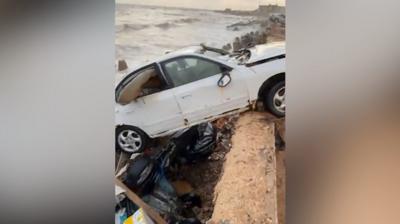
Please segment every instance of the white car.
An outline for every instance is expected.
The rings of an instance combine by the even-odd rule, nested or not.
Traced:
[[[127,152],[140,152],[146,147],[150,138],[154,138],[169,135],[177,131],[197,124],[251,108],[259,99],[264,103],[264,107],[280,118],[285,115],[285,43],[274,43],[265,45],[258,45],[249,49],[243,49],[238,52],[230,53],[220,49],[207,47],[203,45],[190,47],[166,54],[161,58],[143,66],[126,75],[118,84],[116,88],[116,147]]]

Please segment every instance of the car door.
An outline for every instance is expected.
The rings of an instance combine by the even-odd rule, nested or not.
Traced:
[[[181,56],[162,63],[163,70],[175,87],[173,89],[177,102],[180,107],[186,124],[192,124],[201,122],[209,118],[240,107],[246,103],[248,99],[248,92],[245,84],[241,81],[241,77],[232,77],[231,83],[224,87],[219,87],[217,83],[221,77],[223,72],[231,70],[230,67],[209,59],[197,56]]]
[[[183,116],[179,106],[175,99],[173,91],[167,85],[160,74],[160,71],[157,64],[153,64],[134,72],[131,79],[127,79],[121,83],[119,87],[117,87],[117,103],[119,104],[117,107],[116,116],[117,124],[124,124],[136,126],[140,128],[152,137],[154,137],[164,133],[184,126],[183,121]]]

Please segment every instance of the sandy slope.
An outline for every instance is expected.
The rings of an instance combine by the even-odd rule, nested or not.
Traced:
[[[267,119],[265,113],[253,112],[247,112],[242,115],[237,122],[235,133],[232,138],[232,146],[231,151],[227,154],[222,177],[215,189],[215,205],[213,215],[211,219],[208,223],[220,223],[225,220],[223,223],[237,224],[266,223],[277,223],[277,205],[276,182],[276,169],[275,150],[274,123]]]

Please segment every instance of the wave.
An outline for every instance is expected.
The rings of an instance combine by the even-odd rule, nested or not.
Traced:
[[[164,22],[166,23],[162,23],[155,25],[155,26],[162,29],[168,29],[174,27],[178,26],[177,25],[177,24],[169,22]]]
[[[162,13],[165,15],[178,16],[184,16],[184,14],[176,13]]]
[[[200,21],[200,19],[196,18],[183,18],[175,20],[174,20],[167,22],[156,24],[152,26],[157,27],[163,29],[169,29],[177,26],[181,24],[189,24]],[[145,24],[123,24],[121,25],[117,25],[116,28],[117,28],[116,32],[132,31],[136,31],[144,29],[151,27],[151,25]]]
[[[180,23],[192,23],[200,21],[200,19],[196,18],[182,18],[184,19],[175,20],[175,22]]]
[[[155,25],[155,26],[160,28],[163,29],[167,29],[178,26],[180,24],[188,24],[200,21],[200,19],[196,18],[184,18],[180,19],[174,20],[170,22],[166,22]]]
[[[149,25],[143,24],[121,24],[123,25],[118,25],[117,28],[117,32],[127,31],[132,30],[134,31],[141,30],[145,29],[149,27]]]

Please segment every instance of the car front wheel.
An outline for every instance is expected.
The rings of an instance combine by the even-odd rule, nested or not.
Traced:
[[[278,117],[284,117],[285,115],[286,104],[285,101],[285,81],[279,81],[272,86],[268,92],[267,90],[264,96],[264,103],[269,111]]]
[[[117,149],[119,149],[129,153],[133,153],[142,152],[145,148],[148,141],[148,137],[147,136],[143,131],[136,127],[132,126],[120,126],[116,128],[116,145]]]

